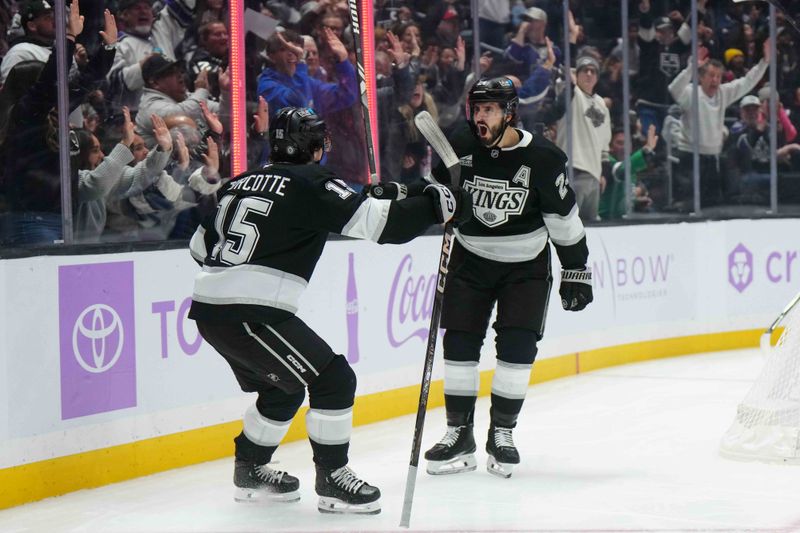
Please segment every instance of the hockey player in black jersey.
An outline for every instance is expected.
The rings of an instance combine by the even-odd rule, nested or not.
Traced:
[[[474,470],[476,445],[473,435],[473,414],[479,387],[478,361],[493,307],[497,304],[497,318],[494,324],[497,362],[492,384],[490,424],[486,446],[489,472],[508,478],[521,459],[511,437],[529,385],[531,370],[543,332],[552,281],[549,242],[553,243],[562,266],[560,292],[563,309],[579,311],[592,301],[591,271],[587,268],[588,250],[583,226],[579,218],[574,193],[566,179],[564,153],[546,139],[514,127],[518,98],[511,80],[503,77],[478,81],[468,93],[468,126],[449,139],[461,163],[461,187],[472,195],[473,217],[455,229],[456,241],[451,254],[445,288],[441,324],[444,329],[444,388],[448,430],[442,440],[425,453],[428,474],[443,474]],[[440,164],[432,173],[438,181],[448,180],[447,168]],[[423,186],[383,187],[383,191],[401,190],[412,195]]]
[[[313,274],[329,232],[386,243],[402,243],[411,240],[432,225],[459,218],[460,206],[469,217],[469,195],[440,185],[426,186],[424,195],[399,201],[379,200],[354,192],[337,176],[317,163],[329,144],[324,123],[310,108],[283,108],[270,125],[271,164],[236,177],[220,190],[218,212],[199,227],[190,242],[191,254],[203,266],[195,281],[190,317],[196,321],[200,334],[228,361],[243,391],[258,393],[257,402],[244,413],[244,430],[235,440],[234,481],[237,501],[275,500],[292,501],[299,499],[299,479],[267,466],[308,391],[310,407],[305,418],[316,469],[315,490],[320,497],[318,507],[321,512],[374,514],[380,512],[380,490],[362,480],[347,466],[356,377],[348,362],[295,315],[299,298]]]

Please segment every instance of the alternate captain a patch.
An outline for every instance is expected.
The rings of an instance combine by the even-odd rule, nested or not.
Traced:
[[[473,211],[475,218],[488,227],[495,227],[506,223],[511,215],[521,215],[529,193],[528,188],[510,187],[508,181],[495,180],[474,175],[474,179],[466,180],[463,184],[463,188],[471,194],[473,202]]]
[[[522,165],[519,169],[515,175],[512,180],[513,183],[518,184],[525,188],[529,188],[530,178],[531,169],[526,165]]]

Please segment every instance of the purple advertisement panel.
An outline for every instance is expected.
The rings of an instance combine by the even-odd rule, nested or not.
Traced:
[[[61,407],[62,419],[69,419],[136,406],[135,332],[133,262],[123,262],[59,266],[59,301],[61,388]]]

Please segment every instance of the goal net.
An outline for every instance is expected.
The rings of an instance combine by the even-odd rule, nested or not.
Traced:
[[[768,462],[800,464],[800,308],[798,295],[764,334],[769,336],[782,320],[785,328],[776,346],[770,350],[768,336],[765,349],[766,356],[764,368],[748,393],[738,407],[735,419],[721,441],[720,452],[724,457],[740,460],[755,460]]]

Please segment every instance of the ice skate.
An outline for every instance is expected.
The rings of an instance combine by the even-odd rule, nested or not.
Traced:
[[[318,505],[318,510],[323,513],[346,514],[377,514],[381,512],[380,501],[380,490],[360,479],[356,475],[349,467],[345,466],[333,470],[317,467],[317,471],[315,488],[316,492],[320,497]]]
[[[235,464],[234,479],[235,490],[234,499],[238,502],[263,502],[267,501],[288,502],[293,502],[300,500],[299,485],[299,480],[283,471],[275,470],[266,465],[258,465],[249,461],[237,460]]]
[[[486,450],[488,454],[487,467],[488,472],[504,478],[510,478],[515,465],[519,464],[520,460],[519,454],[513,442],[512,435],[512,428],[490,426],[486,447]]]
[[[474,471],[477,465],[474,453],[476,449],[473,433],[473,426],[470,424],[458,426],[448,426],[445,436],[440,441],[425,453],[427,464],[426,471],[432,475],[454,474],[462,472]]]

